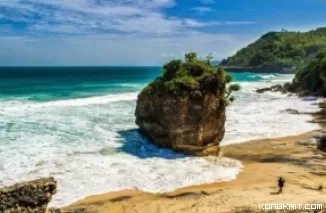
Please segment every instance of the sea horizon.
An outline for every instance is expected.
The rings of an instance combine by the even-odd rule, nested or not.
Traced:
[[[69,67],[73,68],[78,67],[164,67],[161,65],[19,65],[1,66],[0,64],[0,68],[36,68],[50,68],[55,67],[62,68]]]

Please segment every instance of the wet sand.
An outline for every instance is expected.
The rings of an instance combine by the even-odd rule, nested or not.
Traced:
[[[147,193],[136,190],[127,190],[88,197],[62,209],[63,212],[119,213],[168,213],[195,212],[199,213],[228,212],[245,212],[242,209],[250,208],[258,211],[259,204],[289,204],[326,203],[326,153],[316,149],[316,140],[312,137],[321,131],[313,131],[304,134],[279,138],[254,140],[243,143],[229,145],[222,148],[224,156],[240,160],[244,165],[243,170],[234,181],[220,182],[187,187],[168,193],[157,194]],[[286,181],[283,194],[278,194],[277,180],[281,175]],[[319,123],[324,124],[325,118],[324,113],[317,113],[313,121]],[[317,189],[321,186],[325,188],[322,190]]]
[[[258,209],[258,205],[265,203],[285,204],[320,203],[326,203],[326,189],[323,191],[317,190],[320,185],[326,186],[326,154],[316,149],[316,142],[313,138],[317,131],[307,133],[295,136],[272,139],[255,140],[239,144],[236,144],[223,147],[224,156],[234,158],[243,162],[244,166],[243,170],[234,181],[213,183],[183,188],[170,193],[158,194],[145,193],[141,191],[133,190],[127,190],[88,197],[62,209],[66,212],[74,212],[79,209],[80,211],[104,213],[105,212],[119,213],[140,212],[157,213],[162,212],[166,213],[179,212],[230,212],[234,211],[238,208],[249,207],[253,209]],[[286,182],[283,194],[277,194],[277,180],[279,176],[283,176]]]

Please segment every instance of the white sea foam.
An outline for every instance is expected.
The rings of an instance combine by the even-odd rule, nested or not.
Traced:
[[[130,93],[112,94],[103,96],[84,98],[78,98],[74,99],[62,100],[51,101],[43,103],[31,103],[27,101],[23,102],[16,100],[10,101],[0,102],[0,105],[2,109],[14,110],[22,110],[28,108],[32,108],[36,109],[39,108],[60,107],[78,107],[92,105],[100,105],[107,104],[113,102],[123,101],[136,100],[137,98],[138,92],[132,92]]]
[[[290,114],[284,111],[286,109],[295,109],[301,112],[313,112],[318,110],[317,103],[317,99],[312,99],[300,98],[286,94],[282,94],[277,92],[266,92],[263,94],[256,93],[255,90],[259,88],[269,87],[276,84],[280,84],[291,81],[294,75],[276,75],[272,82],[264,80],[255,82],[237,82],[242,86],[242,91],[236,95],[236,101],[227,110],[226,134],[222,142],[223,145],[226,145],[255,139],[279,137],[298,134],[317,129],[320,127],[317,124],[307,123],[312,119],[310,115],[305,114],[301,115],[296,115]]]
[[[273,79],[277,77],[277,74],[255,74],[250,76],[249,77],[253,79],[259,79],[257,80],[262,79],[264,80]]]
[[[53,176],[58,180],[59,189],[52,202],[51,206],[63,206],[88,195],[130,188],[136,188],[152,192],[160,192],[173,190],[187,185],[206,183],[222,180],[230,180],[235,178],[241,168],[241,164],[237,161],[229,159],[186,157],[167,150],[161,150],[148,143],[135,132],[128,132],[123,130],[135,128],[134,119],[134,112],[136,104],[137,92],[133,93],[113,94],[98,97],[51,101],[42,103],[29,101],[24,99],[5,101],[0,101],[0,185],[8,185],[21,181],[40,177]],[[287,97],[278,93],[256,94],[253,90],[259,88],[269,86],[277,82],[287,81],[292,77],[275,75],[270,83],[265,81],[257,82],[240,82],[244,90],[236,95],[236,102],[228,108],[227,115],[226,134],[222,144],[227,144],[259,138],[274,137],[302,133],[319,127],[315,124],[305,123],[311,117],[307,115],[293,115],[282,112],[289,107],[303,111],[314,111],[317,106],[310,101],[304,101],[296,97]]]
[[[115,94],[103,96],[87,98],[83,98],[67,100],[54,101],[38,105],[36,106],[45,107],[66,107],[77,106],[75,107],[82,106],[93,105],[104,104],[108,104],[108,103],[121,101],[136,100],[137,98],[138,92],[134,92],[132,93],[127,93]]]

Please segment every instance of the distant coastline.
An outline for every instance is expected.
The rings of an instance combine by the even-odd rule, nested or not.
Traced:
[[[319,52],[326,47],[326,28],[318,28],[308,32],[296,32],[284,31],[278,32],[269,32],[260,37],[259,39],[236,52],[234,55],[222,60],[220,64],[221,66],[230,67],[235,67],[236,70],[240,72],[244,69],[249,69],[253,72],[259,73],[264,72],[269,73],[276,72],[284,74],[293,74],[299,69],[301,69],[310,63]]]

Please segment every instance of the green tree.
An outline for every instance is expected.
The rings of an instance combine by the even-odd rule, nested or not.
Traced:
[[[236,92],[240,90],[241,88],[239,84],[233,84],[229,85],[229,86],[227,90],[226,97],[227,98],[232,102],[234,101],[234,96],[231,96],[233,92]]]
[[[197,60],[196,53],[186,53],[184,61],[176,59],[169,62],[164,65],[162,75],[149,84],[144,90],[146,93],[157,92],[158,95],[161,92],[165,93],[167,92],[173,95],[177,94],[182,96],[185,95],[189,95],[193,98],[202,98],[205,94],[210,93],[216,95],[218,92],[218,97],[227,105],[235,99],[230,94],[240,90],[240,86],[236,84],[229,85],[232,81],[232,76],[226,73],[222,67],[216,67],[208,64],[206,60]]]
[[[325,50],[321,50],[316,56],[316,59],[312,61],[305,67],[296,74],[294,80],[295,85],[302,90],[309,90],[309,91],[325,97],[326,95],[326,49],[323,49]]]
[[[316,55],[317,60],[318,59],[322,59],[326,57],[326,49],[322,50]]]
[[[264,35],[255,42],[240,50],[234,55],[226,59],[222,60],[221,65],[226,66],[250,66],[273,65],[291,65],[300,69],[307,65],[318,52],[326,47],[326,28],[320,28],[307,32],[292,32],[284,30],[280,32],[270,32]]]
[[[207,61],[207,64],[210,65],[211,64],[211,60],[214,58],[211,53],[206,57]]]
[[[187,53],[186,52],[185,57],[186,62],[194,62],[197,58],[197,54],[194,52],[189,52],[191,53]]]
[[[177,71],[181,68],[182,64],[182,60],[173,60],[169,62],[163,66],[163,77],[168,80],[172,78],[173,78]]]

